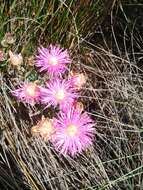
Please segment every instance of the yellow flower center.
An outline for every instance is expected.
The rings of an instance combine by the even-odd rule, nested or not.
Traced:
[[[35,96],[36,92],[36,85],[35,84],[31,84],[27,86],[26,90],[26,94],[29,96]]]
[[[76,135],[77,133],[77,126],[72,124],[68,126],[66,132],[68,133],[66,134],[72,137]]]
[[[52,57],[49,59],[49,63],[54,66],[55,65],[59,64],[58,63],[58,59],[56,57]]]
[[[57,100],[59,100],[59,101],[64,99],[65,97],[65,93],[63,89],[61,89],[57,91],[55,95]]]

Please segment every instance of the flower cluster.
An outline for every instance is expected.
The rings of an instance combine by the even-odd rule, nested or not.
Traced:
[[[47,108],[52,106],[54,108],[59,106],[59,111],[57,114],[57,116],[51,119],[46,118],[43,116],[41,120],[36,124],[38,125],[33,126],[31,130],[33,135],[39,135],[45,140],[50,140],[57,151],[64,155],[69,155],[74,156],[78,153],[80,153],[92,144],[93,139],[94,135],[94,122],[89,116],[87,112],[83,111],[83,107],[82,104],[78,103],[79,91],[86,82],[86,76],[82,73],[78,73],[70,72],[67,79],[63,78],[66,76],[66,71],[68,71],[68,66],[71,62],[68,51],[61,48],[57,46],[50,45],[49,48],[44,48],[42,47],[38,49],[38,53],[36,56],[35,66],[39,69],[40,72],[44,72],[48,73],[50,79],[47,82],[44,87],[39,85],[35,82],[26,82],[20,85],[18,89],[16,89],[12,92],[14,96],[16,96],[18,100],[27,103],[31,105],[35,105],[41,103]]]

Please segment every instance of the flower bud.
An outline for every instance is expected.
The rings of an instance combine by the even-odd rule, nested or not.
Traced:
[[[72,71],[71,70],[69,78],[73,80],[73,84],[76,88],[80,90],[83,86],[84,85],[85,85],[87,78],[83,73],[76,73]]]
[[[52,136],[55,132],[55,130],[52,124],[52,120],[48,119],[50,118],[45,118],[43,115],[42,118],[37,124],[38,125],[33,126],[31,129],[32,134],[37,136],[40,135],[44,140],[48,140],[51,139]]]
[[[7,32],[4,37],[2,41],[1,40],[1,45],[4,47],[8,47],[8,45],[14,44],[15,40],[12,34],[13,33]]]
[[[23,58],[21,54],[20,52],[20,54],[16,54],[11,51],[9,51],[9,56],[10,56],[9,60],[11,64],[11,65],[16,66],[20,66],[23,62]]]

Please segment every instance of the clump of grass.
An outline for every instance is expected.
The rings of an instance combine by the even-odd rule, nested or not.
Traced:
[[[38,111],[36,107],[28,107],[23,109],[21,104],[16,104],[8,93],[13,86],[10,79],[6,80],[1,73],[1,113],[2,129],[4,129],[1,141],[4,151],[8,150],[12,154],[15,161],[20,170],[23,175],[23,179],[28,186],[35,189],[44,189],[48,188],[53,189],[57,188],[62,189],[78,188],[82,189],[119,189],[126,188],[130,189],[141,183],[141,167],[142,160],[141,145],[142,141],[141,137],[142,131],[141,125],[142,119],[142,112],[143,106],[141,94],[142,88],[142,73],[137,67],[127,60],[114,55],[108,52],[104,49],[97,46],[91,49],[91,43],[85,42],[86,46],[83,47],[84,55],[82,55],[75,57],[75,65],[79,60],[79,64],[85,73],[88,73],[89,77],[87,85],[83,90],[86,91],[81,95],[81,100],[85,102],[87,111],[89,112],[96,121],[96,140],[94,146],[84,154],[74,159],[69,157],[65,158],[56,153],[50,143],[46,143],[42,139],[32,137],[30,133],[30,129],[35,119],[34,114]],[[5,161],[10,156],[6,156]],[[84,58],[86,54],[86,60]]]
[[[15,0],[13,1],[5,2],[1,3],[1,10],[0,14],[2,19],[1,20],[1,28],[0,26],[1,33],[0,40],[6,32],[11,32],[15,34],[17,41],[17,46],[13,49],[21,51],[20,49],[25,52],[28,53],[34,49],[33,47],[38,43],[42,44],[53,43],[60,43],[66,46],[72,48],[76,46],[79,42],[79,37],[81,36],[84,38],[91,35],[94,30],[96,25],[102,22],[110,10],[114,1],[112,0],[108,1],[104,3],[101,0],[96,2],[94,0],[90,1],[86,0],[86,1],[81,0],[77,2],[72,0],[60,1],[61,0],[46,1],[48,0],[40,1],[39,0],[27,1],[28,2]],[[108,5],[108,8],[105,6]]]
[[[96,189],[100,190],[107,189],[116,189],[120,190],[125,189],[138,189],[142,184],[142,164],[143,158],[142,151],[142,126],[143,118],[142,113],[143,109],[142,92],[143,88],[142,75],[142,70],[137,66],[138,60],[135,51],[126,48],[126,35],[123,36],[124,44],[123,49],[121,49],[114,28],[111,27],[112,42],[110,47],[104,36],[104,32],[100,31],[103,37],[102,41],[102,45],[95,45],[85,38],[76,34],[75,29],[71,21],[71,27],[68,31],[72,37],[62,37],[62,32],[68,28],[70,24],[64,25],[65,20],[59,20],[58,24],[53,26],[53,19],[59,18],[54,11],[53,18],[47,23],[49,10],[52,10],[53,5],[58,6],[53,9],[62,12],[62,7],[67,7],[65,15],[69,18],[74,18],[70,13],[71,8],[75,2],[70,2],[63,3],[61,8],[57,8],[60,3],[55,1],[40,1],[40,6],[38,1],[27,2],[25,6],[28,11],[28,15],[32,15],[32,9],[37,10],[33,15],[34,19],[27,19],[26,11],[22,9],[21,15],[17,15],[17,19],[13,19],[15,8],[22,7],[22,2],[13,1],[11,6],[12,21],[16,21],[15,32],[20,36],[16,36],[17,42],[17,46],[11,47],[15,50],[23,50],[24,54],[31,54],[37,42],[32,41],[40,35],[40,41],[46,44],[50,42],[60,42],[69,47],[73,47],[72,51],[74,68],[76,68],[88,75],[88,81],[80,98],[85,103],[85,108],[96,122],[96,137],[94,146],[89,149],[82,155],[73,159],[69,157],[63,157],[57,154],[50,143],[43,141],[40,137],[36,138],[31,135],[30,129],[41,116],[43,114],[47,116],[50,114],[45,111],[39,112],[37,107],[27,107],[20,103],[15,102],[9,91],[18,83],[28,75],[29,70],[34,73],[34,77],[37,76],[35,69],[24,65],[20,68],[24,70],[18,71],[12,70],[8,65],[6,70],[0,73],[0,82],[1,86],[0,95],[0,119],[1,123],[0,140],[1,147],[0,156],[0,167],[2,172],[0,174],[0,184],[3,189],[28,189],[44,190],[49,189]],[[7,20],[7,18],[3,17],[2,25],[4,34],[11,20]],[[51,33],[45,42],[43,41],[50,30]],[[81,42],[79,43],[80,51],[76,45],[77,39]],[[1,11],[8,9],[4,6],[2,6]],[[77,27],[81,34],[85,26],[82,29]],[[132,47],[134,46],[133,40],[130,40]],[[31,37],[31,31],[36,33]],[[45,9],[48,4],[49,9]],[[62,27],[58,27],[63,22]],[[132,38],[135,33],[131,33]],[[47,17],[45,12],[43,11],[47,11]]]

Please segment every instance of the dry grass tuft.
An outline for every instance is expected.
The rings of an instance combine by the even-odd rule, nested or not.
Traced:
[[[123,32],[123,42],[121,46],[113,25],[111,25],[111,36],[105,35],[103,30],[98,31],[103,38],[98,41],[98,45],[90,41],[89,36],[93,36],[93,30],[89,31],[93,14],[87,10],[85,19],[80,22],[81,16],[77,17],[76,13],[83,15],[83,11],[79,11],[75,10],[71,12],[71,7],[75,5],[73,0],[70,4],[65,4],[64,1],[50,1],[46,4],[47,1],[32,1],[27,1],[23,12],[16,10],[21,14],[16,17],[14,10],[23,6],[24,1],[19,2],[15,0],[11,5],[5,4],[1,7],[1,14],[10,11],[8,21],[4,15],[0,27],[3,32],[0,37],[4,35],[8,27],[17,34],[16,40],[20,39],[15,45],[9,48],[16,51],[21,49],[24,55],[29,56],[34,50],[35,45],[39,43],[36,39],[37,35],[40,42],[49,34],[49,38],[42,43],[48,44],[50,41],[62,43],[71,48],[71,53],[73,60],[71,67],[76,68],[85,73],[88,77],[87,83],[83,90],[80,98],[89,113],[96,123],[95,129],[96,135],[94,145],[84,152],[84,154],[74,158],[60,156],[53,148],[49,142],[45,142],[39,137],[33,137],[31,133],[31,128],[38,120],[42,115],[49,116],[54,115],[53,110],[47,112],[39,107],[31,107],[18,102],[11,96],[10,91],[12,89],[23,80],[27,79],[32,81],[39,77],[32,64],[28,67],[24,56],[24,63],[20,70],[16,70],[7,64],[1,67],[0,78],[0,170],[0,188],[12,190],[36,190],[59,189],[63,190],[80,189],[88,190],[92,189],[101,190],[130,190],[142,188],[142,167],[143,159],[142,147],[143,99],[143,73],[137,61],[142,59],[142,53],[138,54],[134,48],[136,46],[141,47],[140,43],[142,38],[132,31],[129,33],[124,27]],[[89,26],[86,28],[89,32],[84,31],[87,19],[89,19]],[[69,20],[65,26],[65,17]],[[68,30],[67,36],[63,36],[66,30]],[[80,8],[80,3],[75,9]],[[97,8],[101,4],[96,3]],[[68,22],[72,17],[72,23]],[[83,37],[78,34],[79,30]],[[88,0],[83,2],[88,4]],[[112,6],[114,1],[110,1]],[[99,11],[103,12],[103,7]],[[56,23],[54,28],[52,23]],[[32,12],[34,8],[35,6],[35,12]],[[113,21],[111,15],[111,24]],[[62,17],[59,16],[62,12]],[[86,37],[84,33],[88,34]]]

